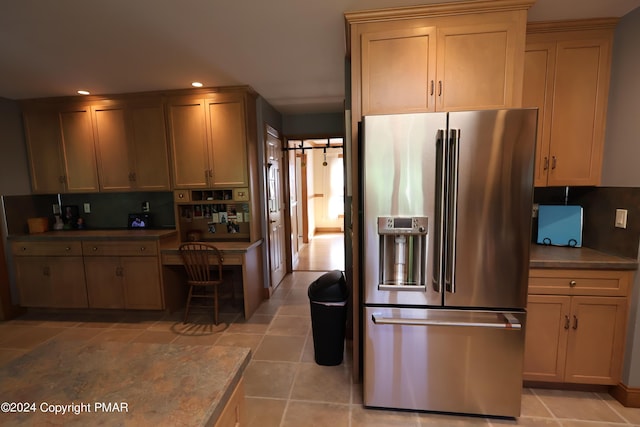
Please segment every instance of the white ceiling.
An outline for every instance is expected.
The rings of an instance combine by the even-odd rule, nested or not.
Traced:
[[[183,88],[195,80],[203,82],[205,86],[250,85],[281,113],[337,112],[341,110],[344,97],[344,57],[345,53],[344,12],[387,7],[444,2],[439,0],[148,0],[0,0],[0,98],[19,99],[74,95],[77,89],[88,89],[94,94],[110,94]],[[529,21],[622,16],[640,5],[640,0],[538,0],[529,13]]]

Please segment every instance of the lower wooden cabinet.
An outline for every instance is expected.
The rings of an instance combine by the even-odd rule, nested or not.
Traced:
[[[623,360],[627,317],[628,297],[618,296],[587,295],[591,292],[603,294],[602,287],[580,288],[571,277],[568,270],[559,270],[556,277],[546,269],[549,280],[553,283],[567,282],[566,295],[530,294],[528,298],[524,366],[523,376],[525,380],[534,381],[613,385],[619,383]],[[633,273],[626,271],[618,271],[621,280],[628,281]],[[594,271],[595,278],[588,283],[594,284],[603,271]],[[540,284],[540,278],[530,278],[530,293],[532,282]],[[614,295],[619,295],[620,288],[613,288],[610,292]],[[581,270],[582,282],[588,274],[588,270]],[[539,276],[532,271],[532,276]]]
[[[88,305],[82,256],[79,242],[64,241],[56,242],[12,242],[12,252],[14,257],[16,281],[20,298],[20,305],[28,307],[77,308],[86,308]]]
[[[76,308],[88,308],[86,290],[84,284],[84,273],[82,257],[44,257],[36,256],[34,257],[16,257],[16,279],[20,294],[20,301],[22,306],[33,307]]]
[[[214,425],[214,427],[239,427],[246,426],[245,407],[245,397],[243,380],[242,377],[224,408],[220,416]]]
[[[153,240],[91,240],[45,241],[26,240],[12,242],[17,287],[19,292],[21,307],[128,309],[155,310],[165,309],[158,242]]]
[[[96,308],[155,309],[163,309],[159,258],[157,246],[154,242],[128,242],[116,244],[112,242],[90,242],[83,242],[84,264],[89,307]]]

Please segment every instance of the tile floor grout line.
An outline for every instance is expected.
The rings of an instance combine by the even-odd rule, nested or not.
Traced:
[[[594,393],[598,399],[599,399],[604,402],[606,406],[610,408],[611,410],[623,420],[625,421],[626,425],[632,425],[632,423],[617,410],[616,410],[614,406],[610,404],[608,400],[604,398],[599,394],[598,393]]]
[[[532,393],[539,401],[546,410],[551,414],[553,418],[551,419],[558,420],[560,423],[559,419],[560,420],[555,414],[546,404],[543,400],[537,393],[534,388],[529,388],[529,389]]]

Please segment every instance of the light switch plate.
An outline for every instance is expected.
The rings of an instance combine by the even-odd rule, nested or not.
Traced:
[[[83,207],[84,213],[90,213],[91,211],[90,203],[84,203]]]
[[[628,211],[625,209],[616,209],[615,226],[617,228],[621,228],[626,229],[627,225],[627,219]]]

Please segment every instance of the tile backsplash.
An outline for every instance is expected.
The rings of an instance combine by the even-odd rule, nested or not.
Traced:
[[[569,205],[579,205],[583,207],[583,246],[616,255],[636,259],[638,258],[638,247],[640,239],[640,188],[630,187],[571,187],[568,191],[568,198],[564,187],[550,187],[548,188],[536,188],[534,194],[534,202],[541,204],[565,204],[565,196]],[[614,227],[616,209],[626,209],[628,213],[627,229],[622,229]],[[534,221],[533,240],[537,233],[537,227]]]
[[[175,219],[172,192],[127,192],[125,193],[112,193],[60,194],[60,201],[62,206],[70,205],[78,207],[79,216],[82,217],[87,229],[112,229],[127,228],[127,218],[129,213],[141,213],[143,202],[148,202],[153,228],[175,228]],[[3,197],[8,234],[22,234],[28,232],[27,218],[34,217],[48,217],[53,224],[53,215],[52,204],[58,204],[58,195],[26,195],[22,196],[7,196]],[[90,205],[90,213],[84,213],[83,207],[86,202]]]

